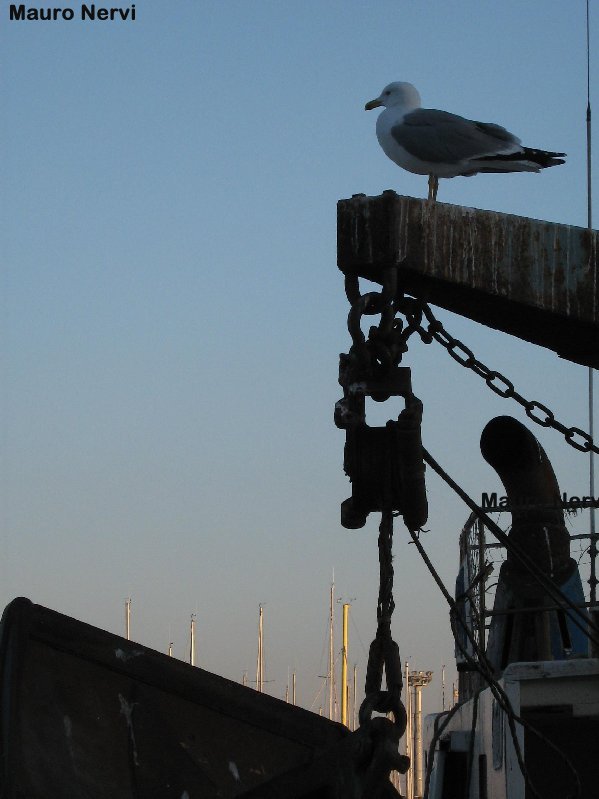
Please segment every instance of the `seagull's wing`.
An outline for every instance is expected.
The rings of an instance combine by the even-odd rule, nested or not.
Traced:
[[[401,123],[391,128],[391,134],[396,142],[413,156],[423,161],[433,163],[459,163],[478,157],[515,152],[520,149],[520,140],[504,128],[495,124],[472,121],[451,113],[430,109],[417,109],[407,114]]]

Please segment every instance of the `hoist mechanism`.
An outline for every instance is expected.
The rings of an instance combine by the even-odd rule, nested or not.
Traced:
[[[422,312],[415,313],[408,299],[407,306],[398,292],[398,266],[392,265],[381,270],[379,278],[383,290],[361,293],[358,273],[349,268],[345,271],[345,291],[351,307],[348,317],[348,329],[353,341],[349,353],[339,355],[339,382],[344,392],[344,397],[335,404],[334,423],[346,432],[344,468],[352,483],[352,496],[341,505],[341,522],[344,527],[354,529],[363,527],[370,512],[391,512],[402,515],[409,529],[419,529],[427,520],[427,510],[421,437],[422,403],[412,392],[410,368],[398,366],[408,347],[408,339],[418,328]],[[368,426],[366,416],[366,398],[382,404],[392,397],[403,397],[405,405],[397,417],[378,427]],[[380,315],[379,325],[370,326],[367,337],[360,326],[365,316]],[[396,315],[401,311],[408,317],[408,324]]]
[[[427,519],[427,507],[421,437],[422,403],[412,392],[410,368],[404,367],[391,367],[385,378],[372,381],[354,379],[351,353],[341,355],[339,383],[344,387],[344,397],[335,406],[335,421],[338,427],[347,430],[344,454],[344,469],[352,484],[352,496],[343,502],[341,508],[341,522],[344,527],[354,529],[363,527],[370,512],[391,510],[402,515],[409,529],[419,529]],[[387,421],[385,426],[372,427],[367,424],[365,411],[366,397],[375,397],[382,395],[404,397],[405,406],[396,419]]]
[[[418,330],[423,312],[398,296],[398,268],[394,265],[381,271],[382,291],[360,293],[359,274],[345,271],[345,289],[351,307],[348,317],[348,327],[352,340],[350,351],[339,356],[339,381],[345,395],[335,404],[334,423],[345,431],[344,468],[352,484],[352,496],[343,502],[341,508],[341,524],[348,529],[363,528],[371,511],[381,513],[378,542],[380,574],[376,634],[370,646],[365,684],[365,698],[359,711],[360,729],[353,735],[364,736],[369,742],[370,785],[362,784],[362,797],[379,797],[391,771],[406,773],[411,761],[398,753],[399,741],[406,731],[407,715],[401,697],[403,685],[399,647],[392,637],[391,624],[394,608],[392,546],[394,516],[402,516],[407,527],[413,531],[419,530],[428,518],[421,433],[423,403],[413,394],[410,369],[399,365],[407,347],[408,337]],[[404,406],[395,419],[390,417],[384,426],[367,425],[366,399],[381,403],[396,397],[403,399]],[[370,327],[366,337],[361,326],[364,316],[380,315],[379,325]],[[397,315],[400,311],[406,316],[407,324]],[[376,716],[372,713],[391,715],[392,719]],[[361,768],[355,760],[353,768]]]

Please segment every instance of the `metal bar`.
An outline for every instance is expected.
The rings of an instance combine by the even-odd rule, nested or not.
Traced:
[[[358,195],[338,202],[338,266],[346,274],[353,274],[381,283],[383,268],[399,264],[400,288],[432,303],[491,327],[553,350],[566,359],[599,368],[599,351],[596,345],[599,322],[599,270],[598,266],[599,232],[583,228],[400,196],[392,191],[377,197]]]
[[[592,501],[572,504],[568,503],[548,503],[513,505],[508,504],[499,506],[492,506],[484,505],[478,506],[479,510],[490,513],[500,513],[524,510],[536,510],[559,509],[567,511],[574,511],[585,510],[594,507],[599,507],[599,498]],[[464,527],[472,527],[468,523]]]
[[[505,548],[504,544],[496,542],[485,543],[485,548],[486,550],[490,549],[494,549]],[[582,534],[570,535],[570,540],[586,539],[591,537],[591,535],[587,533]]]
[[[486,610],[484,615],[489,617],[491,616],[510,615],[522,613],[537,613],[549,611],[563,611],[567,613],[567,609],[562,606],[554,605],[548,605],[546,606],[542,606],[522,607],[499,610]],[[594,607],[594,603],[588,602],[583,603],[576,603],[575,607],[580,608],[589,608]]]
[[[478,605],[478,642],[482,652],[486,649],[484,617],[485,611],[485,579],[483,577],[478,586],[478,596],[479,600]],[[478,574],[483,575],[485,568],[485,528],[482,521],[478,520],[477,528],[478,560]]]

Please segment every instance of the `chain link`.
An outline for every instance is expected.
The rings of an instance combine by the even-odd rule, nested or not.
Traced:
[[[351,307],[348,317],[348,329],[352,339],[352,348],[346,363],[352,377],[345,382],[370,381],[385,383],[397,368],[408,347],[408,338],[422,329],[422,310],[415,300],[397,294],[398,269],[395,265],[384,270],[382,278],[382,290],[361,294],[357,275],[345,275],[345,291]],[[393,583],[394,574],[392,548],[393,536],[393,499],[391,487],[387,485],[379,530],[378,547],[380,580],[377,608],[377,632],[370,646],[365,683],[365,697],[359,712],[360,728],[374,730],[379,719],[371,719],[373,713],[393,713],[393,748],[397,755],[397,742],[406,729],[407,718],[401,695],[403,679],[399,649],[391,634],[391,623],[394,610]],[[367,335],[362,329],[363,317],[379,314],[379,323],[369,327]],[[390,395],[384,391],[370,395],[378,401],[384,401]],[[405,772],[409,761],[404,757],[394,767]],[[405,316],[406,322],[397,316],[400,312]],[[383,674],[386,686],[383,690]]]
[[[434,339],[444,347],[452,358],[461,365],[471,370],[484,380],[489,388],[500,397],[512,399],[522,406],[529,419],[542,427],[554,429],[562,434],[569,445],[582,452],[593,452],[599,454],[599,448],[588,433],[575,426],[569,427],[558,421],[552,411],[545,405],[535,400],[529,400],[515,390],[514,384],[500,372],[491,369],[475,357],[474,353],[462,342],[451,335],[434,315],[427,303],[420,303],[421,310],[428,323],[426,327],[420,325],[417,330],[424,343],[429,343]]]
[[[380,326],[371,328],[369,338],[371,353],[385,369],[392,363],[397,364],[407,350],[409,337],[416,332],[426,345],[436,339],[456,362],[472,371],[484,380],[489,389],[502,398],[511,398],[522,407],[530,420],[540,426],[553,429],[562,434],[567,444],[579,451],[599,453],[599,448],[588,433],[576,426],[569,427],[558,420],[550,408],[536,400],[529,400],[517,391],[513,383],[502,373],[489,367],[477,358],[469,347],[446,330],[441,321],[436,318],[428,304],[417,299],[404,296],[392,299],[397,276],[389,269],[381,292],[371,292],[361,296],[359,289],[359,279],[355,276],[346,276],[346,293],[352,305],[349,323],[349,329],[355,344],[361,343],[365,347],[365,338],[359,327],[360,316],[367,314],[381,314]],[[407,322],[406,326],[394,316],[398,313],[404,314]],[[426,327],[422,322],[423,315],[426,319]]]
[[[393,595],[393,582],[394,574],[392,548],[393,532],[393,513],[384,510],[379,529],[378,548],[379,552],[380,582],[377,611],[377,620],[380,625],[390,627],[391,619],[395,606]]]

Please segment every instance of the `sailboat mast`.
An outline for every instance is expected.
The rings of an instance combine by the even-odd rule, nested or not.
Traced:
[[[334,696],[335,692],[334,687],[334,604],[334,580],[331,585],[330,594],[329,630],[329,664],[328,671],[329,693],[329,719],[334,720]]]
[[[413,722],[412,693],[411,689],[409,663],[405,662],[404,673],[405,702],[407,717],[407,722],[404,740],[405,754],[409,759],[411,765],[405,775],[405,795],[406,799],[414,799],[414,782],[413,778],[414,772],[413,745]]]
[[[353,671],[353,698],[352,713],[353,717],[352,730],[356,731],[357,727],[357,707],[356,703],[357,693],[357,664],[354,664]]]
[[[264,674],[263,636],[263,607],[260,603],[259,608],[258,644],[257,664],[256,673],[256,688],[259,693],[263,692]]]
[[[342,653],[341,686],[341,723],[346,726],[349,726],[348,721],[348,692],[347,669],[348,643],[348,621],[349,603],[343,603],[343,621],[342,634],[343,638]]]
[[[296,672],[294,671],[292,675],[292,703],[295,707],[296,703]]]
[[[190,642],[189,659],[189,663],[193,666],[195,666],[195,628],[196,614],[192,612],[191,616],[190,627]]]
[[[127,640],[130,640],[130,627],[131,605],[131,599],[130,597],[125,600],[125,636]]]

